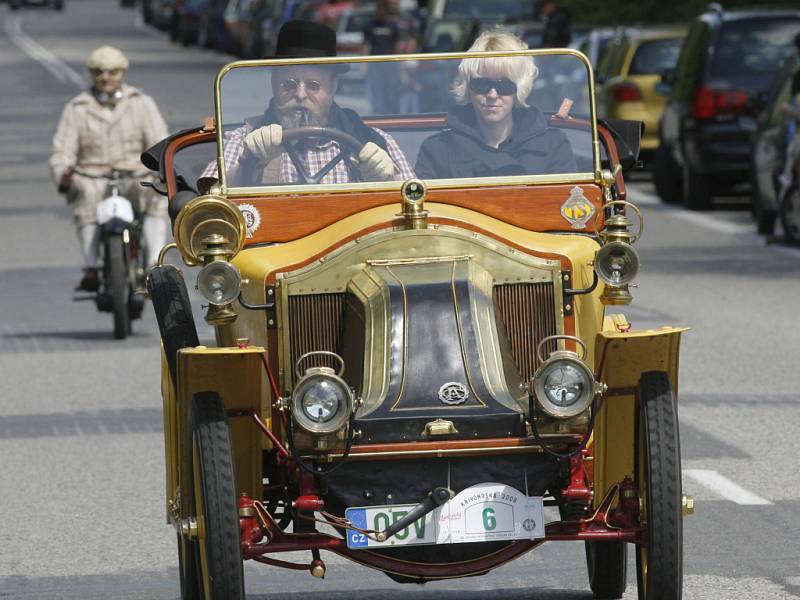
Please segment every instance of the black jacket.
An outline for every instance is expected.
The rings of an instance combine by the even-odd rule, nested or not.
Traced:
[[[523,109],[515,108],[513,112],[513,134],[496,149],[485,144],[477,127],[474,111],[470,104],[456,108],[448,114],[445,129],[425,140],[421,146],[415,169],[416,175],[423,179],[505,176],[578,172],[570,143],[563,131],[549,127],[543,114],[537,108]]]

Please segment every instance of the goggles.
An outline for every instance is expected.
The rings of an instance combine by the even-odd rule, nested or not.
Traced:
[[[492,79],[480,77],[469,80],[469,90],[475,93],[483,95],[488,94],[491,89],[495,89],[498,95],[503,96],[510,96],[516,94],[517,90],[517,85],[512,81],[506,78],[498,79]]]
[[[281,90],[289,94],[295,94],[301,85],[304,85],[306,92],[310,94],[314,94],[320,91],[322,87],[321,81],[312,80],[299,81],[295,79],[288,79],[280,82]]]

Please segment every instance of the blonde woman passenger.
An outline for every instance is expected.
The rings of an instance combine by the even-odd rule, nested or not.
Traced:
[[[425,140],[422,144],[415,168],[417,176],[424,179],[502,176],[577,172],[577,167],[571,146],[564,132],[549,126],[546,118],[541,111],[526,102],[538,73],[532,57],[478,57],[462,59],[452,87],[456,107],[447,113],[445,129]],[[468,51],[506,51],[527,49],[527,45],[515,35],[498,29],[483,32]]]

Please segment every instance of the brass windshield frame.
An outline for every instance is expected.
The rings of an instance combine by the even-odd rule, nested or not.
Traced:
[[[355,57],[326,57],[283,59],[270,59],[235,61],[222,67],[215,79],[214,92],[214,104],[216,123],[217,166],[219,175],[219,193],[226,196],[249,197],[344,193],[399,190],[403,181],[367,182],[358,182],[346,185],[340,184],[313,184],[228,187],[224,158],[221,97],[222,80],[227,73],[239,68],[296,65],[356,63],[502,57],[556,55],[572,55],[585,64],[588,75],[593,167],[593,173],[579,173],[426,180],[428,189],[469,188],[519,185],[544,185],[556,183],[591,183],[602,185],[602,176],[600,160],[600,145],[597,124],[594,71],[587,56],[580,51],[566,48],[527,50],[385,55],[374,55]]]

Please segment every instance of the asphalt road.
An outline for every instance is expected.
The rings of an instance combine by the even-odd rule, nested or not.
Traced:
[[[106,42],[122,47],[133,63],[128,80],[154,95],[172,130],[195,125],[211,112],[212,79],[226,57],[170,44],[163,34],[144,30],[133,13],[108,0],[71,0],[64,13],[27,9],[13,14],[0,4],[0,241],[0,549],[0,598],[178,598],[174,532],[165,523],[158,334],[149,306],[131,338],[121,343],[111,340],[111,317],[96,312],[91,304],[72,302],[72,289],[80,274],[80,258],[69,212],[49,181],[46,165],[52,135],[63,104],[84,85],[82,62],[91,49]],[[800,292],[800,252],[758,239],[746,211],[732,203],[699,215],[660,205],[645,177],[631,183],[631,199],[641,203],[648,224],[640,248],[643,268],[632,306],[625,311],[637,329],[669,324],[694,327],[683,339],[680,410],[685,492],[695,496],[697,513],[685,521],[685,598],[777,600],[800,597],[800,546],[796,516],[800,506],[800,471],[798,466],[800,419],[800,335],[797,324]],[[482,578],[404,587],[379,574],[328,555],[328,577],[322,582],[304,574],[259,565],[246,567],[249,597],[269,599],[487,599],[590,598],[581,543],[550,544]],[[626,598],[636,598],[633,563]]]

